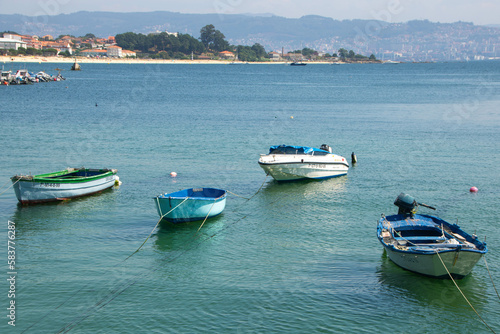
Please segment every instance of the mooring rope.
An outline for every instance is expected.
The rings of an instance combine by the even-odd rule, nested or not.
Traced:
[[[183,201],[166,213],[160,216],[160,218],[148,236],[145,240],[140,246],[140,247],[127,257],[123,262],[127,260],[139,251],[148,240],[153,233],[155,229],[156,229],[158,225],[164,217],[173,211],[177,208],[187,200],[190,198],[188,197],[186,197]],[[161,206],[160,206],[158,197],[156,197],[156,199],[160,214],[161,214]]]
[[[247,201],[252,199],[252,198],[258,194],[264,185],[266,181],[269,174],[266,174],[266,177],[258,190],[252,196],[248,198],[234,193],[228,190],[225,190],[229,193],[236,196],[247,200]]]
[[[7,182],[8,183],[12,180],[9,178],[0,188],[0,189],[4,187],[6,184],[7,186]]]
[[[490,329],[494,334],[495,332],[485,321],[479,314],[473,306],[459,287],[446,266],[439,253],[439,250],[436,249],[434,250],[450,278],[453,282],[463,297],[476,314],[481,320],[489,330]],[[409,243],[415,246],[417,246],[417,245],[409,240],[405,239],[407,238],[402,237],[401,233],[398,231],[392,230],[395,232],[404,240]],[[389,228],[393,228],[392,227],[389,221],[384,216],[384,221],[388,222]],[[485,258],[485,262],[486,264],[486,260]],[[491,273],[490,276],[491,278]],[[496,287],[495,290],[496,292]],[[497,294],[498,296],[498,291]]]
[[[94,312],[103,308],[137,282],[148,273],[141,273],[131,278],[114,289],[107,294],[93,305],[88,307],[87,311],[79,316],[75,317],[72,321],[58,331],[57,333],[69,332],[73,328],[88,317]],[[166,258],[166,264],[174,261],[181,256],[198,246],[202,243],[211,239],[217,235],[223,232],[232,226],[248,217],[248,215],[246,215],[234,221],[229,223],[213,234],[209,236],[204,235],[195,233],[191,239],[186,242],[188,246],[193,245],[188,247],[183,251]],[[133,255],[137,253],[140,249],[147,241],[162,219],[160,219],[152,231],[150,235],[137,250],[125,259],[110,268],[115,268],[121,265]],[[55,308],[58,309],[74,297],[80,292],[84,290],[88,285],[86,285],[79,289]],[[50,310],[39,319],[21,332],[24,333],[40,322],[53,312]],[[248,201],[258,194],[264,185],[267,178],[266,174],[266,178],[256,193],[246,200]],[[207,238],[201,240],[200,243],[192,245],[194,241],[204,236]],[[151,274],[163,267],[157,266],[151,270]],[[288,196],[281,196],[277,201],[285,198]],[[168,211],[165,215],[169,213]]]
[[[210,209],[202,223],[196,232],[197,233],[201,228],[204,224],[205,222],[208,218],[215,204],[216,204],[216,200],[215,199]]]
[[[500,299],[500,296],[495,285],[490,271],[487,263],[486,258],[484,255],[483,258],[488,272],[489,274],[489,276],[493,285],[493,286],[498,298]]]
[[[436,253],[441,262],[443,266],[447,272],[450,278],[463,297],[472,309],[484,324],[491,332],[495,333],[495,332],[485,321],[476,310],[462,291],[452,276],[441,257],[438,251],[436,249]]]
[[[22,179],[20,177],[18,180],[14,182],[8,187],[3,191],[0,194],[1,195],[6,192],[6,191],[12,187]],[[2,187],[6,185],[8,181],[2,186]]]

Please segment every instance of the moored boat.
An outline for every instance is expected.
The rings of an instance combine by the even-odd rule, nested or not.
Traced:
[[[487,253],[486,243],[479,241],[475,235],[469,235],[456,224],[451,224],[435,216],[415,214],[419,205],[435,209],[425,204],[415,202],[413,197],[406,194],[400,194],[394,204],[400,208],[397,215],[384,216],[379,220],[377,230],[377,237],[384,247],[389,257],[394,263],[403,268],[424,275],[437,278],[449,278],[450,274],[454,278],[462,278],[468,275],[482,256]]]
[[[82,196],[90,195],[111,187],[118,181],[117,169],[89,169],[83,168],[68,168],[62,171],[37,175],[16,175],[11,178],[16,196],[21,204],[31,204],[69,199]]]
[[[211,188],[190,188],[175,192],[159,195],[154,198],[158,214],[161,218],[174,223],[178,223],[201,220],[217,216],[224,210],[226,203],[226,191],[221,189]]]
[[[324,179],[346,175],[349,167],[347,160],[343,157],[332,153],[332,149],[328,145],[324,144],[319,148],[301,146],[293,146],[287,145],[271,146],[267,155],[262,154],[258,162],[261,167],[277,181],[287,181],[303,179]]]

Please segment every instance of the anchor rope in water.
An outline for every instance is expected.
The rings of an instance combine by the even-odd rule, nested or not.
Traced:
[[[20,177],[18,180],[14,182],[8,187],[3,191],[0,194],[1,195],[6,192],[6,191],[12,187],[22,179]],[[2,187],[6,185],[8,181],[2,186]]]
[[[123,284],[119,285],[119,286],[93,305],[89,307],[85,313],[77,317],[72,321],[57,332],[58,333],[67,333],[81,322],[90,317],[92,313],[101,309],[111,302],[142,278],[159,270],[162,267],[158,266],[152,269],[149,273],[147,272],[135,276],[128,280]],[[206,238],[201,240],[198,244],[194,244],[194,241],[203,236],[196,233],[192,236],[191,240],[188,240],[188,247],[183,251],[177,254],[175,254],[165,259],[166,263],[170,263],[196,247],[218,235],[248,217],[248,214],[228,224],[222,228],[209,236],[205,235]],[[291,195],[290,193],[288,196],[282,196],[270,204],[280,201]],[[261,187],[257,192],[261,191],[262,185]]]
[[[88,307],[86,311],[80,315],[76,317],[69,323],[58,331],[57,333],[64,333],[68,332],[84,320],[91,316],[91,314],[103,308],[137,282],[142,278],[159,270],[162,267],[158,266],[149,272],[139,274],[123,282],[118,284],[116,288],[112,290],[99,300],[93,305]],[[197,233],[201,227],[198,230],[187,242],[188,247],[184,251],[165,257],[164,261],[169,264],[196,247],[218,235],[237,223],[247,218],[248,214],[230,223],[229,223],[218,231],[209,236],[202,234]],[[73,298],[80,292],[89,286],[87,285],[78,290],[57,306],[54,310],[58,309]],[[43,320],[50,314],[53,312],[50,310],[38,320],[21,332],[24,333]],[[111,267],[111,268],[115,268],[121,265],[139,250],[145,243],[148,239],[139,248],[139,249],[123,260]],[[266,175],[266,178],[260,187],[247,201],[251,199],[260,192],[264,185],[268,175]],[[282,196],[273,202],[281,201],[288,196]],[[202,240],[197,244],[193,243],[198,239]],[[161,222],[161,218],[155,227]],[[201,239],[204,236],[205,236],[205,239]]]
[[[248,198],[234,193],[228,190],[225,190],[229,193],[236,196],[247,200],[251,200],[252,198],[258,194],[264,185],[269,175],[267,172],[266,177],[258,190],[252,196]]]
[[[491,332],[495,333],[495,332],[486,322],[480,315],[470,302],[463,292],[462,291],[449,271],[441,257],[438,251],[436,249],[436,253],[441,262],[443,266],[447,272],[450,278],[465,300],[472,309],[484,324]]]
[[[196,232],[197,233],[201,228],[204,224],[208,218],[216,202],[216,201],[215,199],[210,209],[202,223]]]
[[[485,321],[479,314],[476,310],[462,291],[452,276],[441,257],[439,253],[438,249],[434,250],[441,262],[447,273],[454,284],[468,304],[480,319],[485,325],[489,329],[494,333],[496,332],[485,322]],[[395,231],[389,221],[384,216],[384,221],[388,223],[389,227],[390,228],[399,235],[402,239],[411,244],[415,246],[417,246],[416,244],[407,239],[403,237],[399,231]],[[486,260],[485,258],[485,262],[486,264]],[[489,268],[488,271],[489,273]],[[495,290],[496,292],[496,287]],[[497,294],[498,296],[498,291]]]
[[[151,232],[145,240],[136,251],[135,251],[127,257],[124,261],[125,261],[132,256],[137,253],[148,240],[153,233],[155,229],[156,229],[158,225],[164,217],[173,211],[187,200],[190,198],[188,197],[186,197],[183,201],[166,213],[160,216],[160,218],[156,224],[155,225]],[[156,201],[161,215],[161,207],[159,203],[158,197],[156,197]]]
[[[483,256],[484,261],[490,278],[493,285],[493,286],[498,298],[500,299],[500,296],[494,282],[490,271],[487,263],[486,258],[487,257]]]

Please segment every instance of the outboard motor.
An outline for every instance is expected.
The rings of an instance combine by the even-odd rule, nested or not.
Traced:
[[[329,145],[325,144],[322,144],[320,147],[320,149],[326,151],[330,153],[332,153],[332,149]]]
[[[399,210],[398,209],[398,214],[409,215],[412,217],[416,212],[419,204],[416,201],[412,196],[402,193],[395,199],[394,205],[398,206]]]

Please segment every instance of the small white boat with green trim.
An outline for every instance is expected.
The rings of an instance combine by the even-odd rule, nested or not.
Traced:
[[[62,200],[93,194],[111,187],[119,182],[116,169],[91,169],[83,168],[68,168],[62,171],[36,175],[16,175],[11,178],[16,196],[21,204],[31,204]]]

